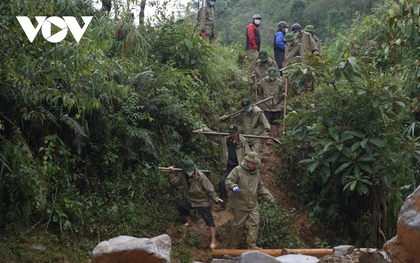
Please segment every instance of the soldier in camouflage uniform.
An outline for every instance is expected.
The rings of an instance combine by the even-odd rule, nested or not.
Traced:
[[[246,238],[248,249],[262,249],[256,246],[260,219],[259,218],[258,202],[257,198],[259,194],[266,200],[273,204],[275,200],[272,195],[262,182],[258,166],[261,162],[258,153],[254,152],[251,152],[246,155],[245,160],[241,162],[238,166],[233,169],[226,179],[226,188],[232,191],[230,204],[228,205],[232,208],[233,218],[233,224],[231,236],[231,246],[235,249],[239,247],[245,228],[247,229],[247,236]]]

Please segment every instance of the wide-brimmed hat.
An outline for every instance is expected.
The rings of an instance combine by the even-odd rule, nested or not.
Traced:
[[[269,56],[268,52],[265,50],[260,50],[258,56],[259,59],[264,62],[267,61],[267,60]]]
[[[255,163],[260,164],[261,162],[259,155],[257,152],[250,152],[245,156],[245,160],[247,160],[247,161]]]
[[[296,37],[293,33],[287,33],[285,36],[284,41],[287,42],[293,41]]]
[[[191,160],[187,160],[183,163],[182,170],[186,172],[189,171],[195,171],[197,167],[196,167],[195,163]]]
[[[276,77],[278,76],[278,72],[277,68],[273,67],[270,67],[267,71],[267,75],[272,78]]]
[[[315,32],[314,26],[312,25],[307,25],[304,29],[305,31],[313,33]]]

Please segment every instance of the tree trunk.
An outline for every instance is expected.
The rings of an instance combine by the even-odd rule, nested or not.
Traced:
[[[146,4],[146,0],[141,0],[140,6],[139,19],[139,25],[143,25],[144,23],[144,12]]]

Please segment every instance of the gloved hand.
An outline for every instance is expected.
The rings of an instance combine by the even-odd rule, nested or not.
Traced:
[[[222,199],[218,198],[216,199],[216,203],[220,203],[218,202],[223,203],[224,201]]]
[[[283,94],[281,100],[284,100],[288,98],[286,94]]]
[[[239,187],[233,187],[232,190],[234,193],[240,193],[240,191],[241,191]]]
[[[260,89],[260,85],[256,85],[253,89],[255,90],[259,90]]]
[[[274,198],[270,199],[269,202],[270,204],[274,204],[275,201]]]
[[[206,31],[201,31],[200,35],[203,37],[205,37],[207,35]]]

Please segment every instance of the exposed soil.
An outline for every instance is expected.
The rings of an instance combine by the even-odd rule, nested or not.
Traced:
[[[286,194],[285,190],[287,186],[283,183],[278,183],[274,184],[274,175],[270,170],[273,168],[281,167],[281,161],[275,152],[276,143],[272,145],[264,145],[263,150],[263,161],[260,167],[260,171],[264,185],[268,188],[275,198],[276,202],[281,204],[288,212],[292,220],[291,219],[292,228],[298,230],[298,235],[307,248],[314,248],[314,245],[318,236],[318,232],[314,227],[309,225],[309,218],[303,211],[305,211],[304,207]],[[233,216],[229,208],[221,211],[216,211],[216,207],[214,205],[213,211],[216,227],[216,237],[218,241],[217,247],[218,249],[225,248],[230,249],[230,232],[224,230]],[[210,238],[204,240],[200,246],[191,250],[191,254],[194,260],[202,262],[210,262],[212,258],[209,252]],[[209,231],[204,222],[201,218],[196,223],[188,229],[202,232],[203,236],[209,236]],[[281,130],[281,125],[278,129]]]

